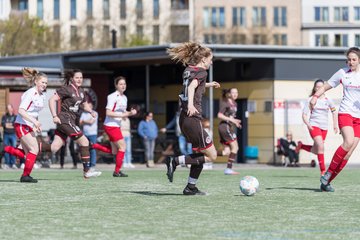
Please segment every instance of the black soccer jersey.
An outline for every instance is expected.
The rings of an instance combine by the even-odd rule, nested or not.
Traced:
[[[189,66],[184,70],[183,75],[183,86],[181,94],[179,96],[181,103],[181,107],[182,111],[186,113],[188,110],[188,88],[192,81],[198,81],[198,85],[194,93],[194,98],[193,102],[195,107],[199,113],[193,116],[196,117],[201,117],[202,109],[202,97],[205,92],[205,87],[207,75],[207,71],[205,69],[196,67]]]
[[[72,121],[70,122],[76,123],[76,119],[78,119],[80,115],[80,106],[84,101],[85,103],[85,93],[83,89],[82,88],[78,88],[72,84],[64,86],[63,86],[59,89],[56,90],[57,93],[61,100],[61,110],[59,114],[59,118],[62,123],[65,122]]]

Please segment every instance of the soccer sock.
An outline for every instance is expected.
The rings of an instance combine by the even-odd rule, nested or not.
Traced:
[[[205,158],[203,153],[192,153],[194,154],[186,155],[185,158],[185,164],[196,165],[203,165],[201,164],[205,163]]]
[[[195,187],[197,181],[201,173],[203,168],[203,164],[199,164],[201,165],[192,165],[190,169],[189,179],[188,180],[188,184],[190,188],[193,187]]]
[[[235,161],[236,157],[236,155],[238,154],[234,153],[231,152],[228,158],[227,167],[227,168],[231,169],[234,161]]]
[[[94,143],[93,145],[92,143],[92,148],[106,153],[110,153],[111,155],[112,151],[111,146],[108,146],[102,145],[98,143]]]
[[[15,156],[19,158],[24,158],[25,156],[25,152],[21,149],[10,146],[5,146],[4,149],[5,152]]]
[[[340,164],[339,164],[337,169],[334,171],[329,180],[329,183],[341,172],[348,162],[348,160],[344,159],[343,159]]]
[[[339,146],[339,147],[336,151],[333,157],[330,165],[327,171],[332,174],[333,174],[338,167],[341,162],[347,154],[348,152],[343,149],[342,146]]]
[[[125,153],[124,151],[118,151],[116,155],[116,162],[115,169],[115,173],[119,173],[120,169],[121,169]]]
[[[84,172],[87,172],[90,168],[90,161],[89,146],[80,146],[79,149],[80,147],[80,152],[82,163],[83,161],[83,166]]]
[[[311,152],[311,148],[314,146],[310,145],[306,145],[302,144],[301,146],[301,150],[302,149],[306,151]]]
[[[320,171],[323,172],[326,170],[324,158],[324,154],[323,153],[321,154],[317,154],[318,158],[319,168],[320,166]]]
[[[29,176],[31,173],[37,157],[37,155],[30,152],[26,155],[25,164],[24,170],[23,173],[22,177],[23,176]]]

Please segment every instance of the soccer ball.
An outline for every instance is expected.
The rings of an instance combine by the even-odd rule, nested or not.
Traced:
[[[250,196],[254,195],[259,189],[259,182],[255,177],[251,176],[244,176],[240,181],[240,188],[241,192],[245,195]]]

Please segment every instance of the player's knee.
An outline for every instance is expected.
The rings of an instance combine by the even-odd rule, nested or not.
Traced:
[[[343,145],[344,150],[349,151],[353,145],[354,144],[354,140],[352,139],[345,139]]]
[[[126,150],[126,144],[124,140],[122,139],[123,140],[119,140],[117,144],[117,145],[119,149],[119,150],[124,151]]]
[[[37,144],[35,145],[33,145],[29,146],[29,152],[30,152],[37,155],[39,152],[39,148]]]
[[[206,154],[207,158],[207,160],[206,158],[207,162],[213,162],[215,161],[217,157],[217,154],[216,149],[215,151],[211,151]]]

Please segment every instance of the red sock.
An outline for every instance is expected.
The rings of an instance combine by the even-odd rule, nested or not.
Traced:
[[[310,145],[306,145],[302,144],[301,146],[301,150],[302,149],[306,151],[311,152],[311,148],[314,146]]]
[[[112,151],[111,146],[107,146],[96,143],[94,143],[93,145],[92,143],[92,148],[93,148],[106,153],[112,153]]]
[[[19,158],[23,158],[21,159],[25,158],[25,154],[23,150],[21,149],[10,146],[5,146],[4,149],[4,151]]]
[[[26,155],[25,163],[25,167],[23,173],[22,177],[23,176],[28,176],[30,175],[36,160],[37,156],[37,155],[30,152]]]
[[[318,161],[321,173],[325,171],[326,169],[324,159],[324,155],[323,153],[321,154],[317,154],[318,158]]]
[[[343,146],[339,146],[339,147],[336,151],[333,157],[330,165],[327,171],[331,173],[331,174],[335,172],[339,165],[346,155],[347,155],[348,151],[346,151],[341,147]]]
[[[125,153],[124,151],[118,151],[118,153],[116,155],[116,160],[115,173],[119,173],[120,169],[121,169]]]
[[[335,170],[331,176],[330,180],[329,178],[329,183],[339,174],[346,165],[348,161],[347,159],[343,159],[340,164],[339,164],[337,169]]]

